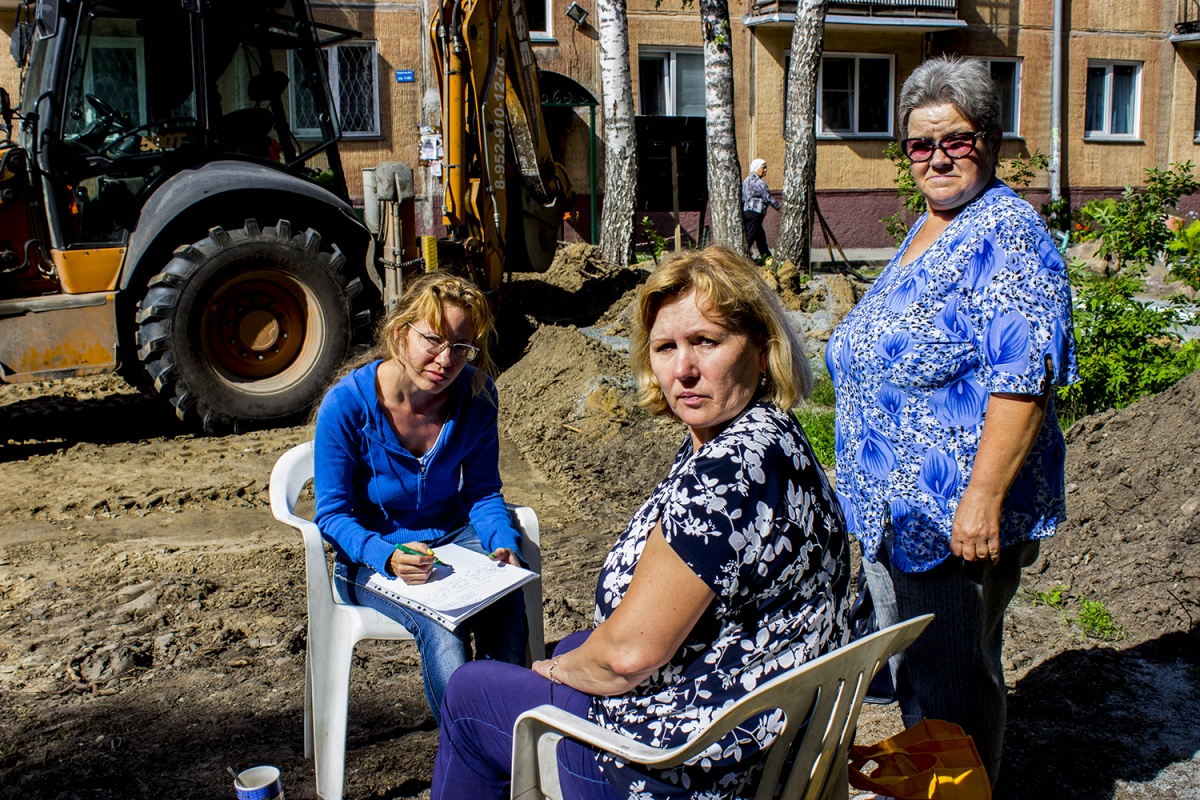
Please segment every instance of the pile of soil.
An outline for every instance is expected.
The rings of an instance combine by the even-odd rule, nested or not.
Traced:
[[[304,559],[298,535],[271,519],[267,497],[269,470],[282,451],[312,436],[307,427],[203,438],[181,429],[169,414],[113,377],[0,387],[0,704],[0,798],[232,798],[225,766],[278,765],[291,800],[315,797],[311,762],[302,757],[305,621]],[[1005,675],[1011,690],[1009,730],[998,797],[1200,798],[1200,654],[1197,626],[1200,577],[1192,549],[1200,532],[1200,486],[1195,455],[1200,444],[1200,373],[1155,398],[1081,421],[1068,433],[1068,523],[1043,548],[1006,620]],[[603,554],[668,465],[686,432],[680,424],[641,411],[626,361],[631,301],[644,270],[608,268],[591,248],[566,246],[549,273],[509,281],[501,314],[501,468],[508,500],[536,508],[541,523],[547,639],[552,642],[590,622],[596,574]],[[412,644],[366,641],[357,648],[352,673],[345,796],[394,800],[427,796],[437,742]],[[815,352],[863,287],[838,275],[819,274],[784,298]],[[1113,641],[1090,639],[1078,621],[1085,597],[1109,610],[1124,636]],[[901,727],[895,707],[871,707],[861,716],[859,737],[873,742]]]

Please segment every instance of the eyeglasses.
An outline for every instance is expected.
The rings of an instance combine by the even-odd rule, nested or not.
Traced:
[[[456,343],[452,344],[442,336],[424,332],[417,328],[410,322],[406,325],[426,341],[425,348],[428,354],[436,356],[449,348],[453,358],[459,361],[470,362],[474,361],[480,351],[478,347],[463,343]]]
[[[975,151],[977,141],[985,132],[979,131],[952,134],[939,141],[934,141],[930,139],[916,138],[905,139],[901,141],[901,149],[910,161],[919,163],[928,161],[933,157],[935,150],[940,149],[951,161],[963,158]]]

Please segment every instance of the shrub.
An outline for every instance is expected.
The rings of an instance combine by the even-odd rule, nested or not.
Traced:
[[[1123,408],[1145,395],[1162,391],[1200,366],[1200,342],[1193,341],[1183,345],[1172,327],[1181,320],[1175,308],[1157,309],[1133,297],[1142,284],[1139,278],[1118,274],[1108,277],[1085,274],[1077,260],[1070,267],[1077,298],[1074,314],[1080,382],[1059,390],[1058,396],[1066,416],[1076,418],[1110,408]]]

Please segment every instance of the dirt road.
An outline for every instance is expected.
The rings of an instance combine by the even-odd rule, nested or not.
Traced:
[[[302,723],[305,632],[303,558],[298,536],[271,519],[266,482],[277,455],[311,435],[302,427],[204,439],[183,431],[158,406],[111,377],[0,389],[0,798],[232,798],[225,766],[279,765],[290,800],[314,798],[311,764],[303,759]],[[1013,701],[999,798],[1200,798],[1200,652],[1196,622],[1200,617],[1200,493],[1195,454],[1200,447],[1200,375],[1131,409],[1083,421],[1068,438],[1071,523],[1046,547],[1008,617],[1005,664]],[[502,470],[507,498],[538,510],[543,534],[547,638],[553,641],[589,622],[596,570],[611,541],[664,470],[684,431],[634,409],[621,344],[629,294],[640,274],[630,271],[528,281],[514,288],[504,338]],[[368,642],[359,648],[352,674],[346,793],[350,798],[415,798],[427,793],[436,743],[412,645]],[[1084,596],[1106,604],[1126,637],[1107,644],[1085,637],[1077,620]],[[870,707],[864,714],[860,736],[870,742],[899,729],[895,709]],[[1064,585],[1065,609],[1038,604]]]

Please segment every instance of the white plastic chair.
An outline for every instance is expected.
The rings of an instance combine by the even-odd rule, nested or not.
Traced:
[[[355,644],[363,639],[410,640],[414,636],[401,625],[371,608],[343,603],[333,590],[323,541],[316,524],[293,513],[298,496],[313,476],[313,445],[311,441],[292,448],[280,457],[272,470],[269,493],[274,518],[299,530],[304,538],[307,583],[308,633],[305,678],[305,757],[315,759],[316,794],[324,800],[342,800],[350,665]],[[527,652],[531,661],[544,658],[544,639],[541,579],[523,587],[529,631]],[[540,572],[540,534],[536,514],[528,507],[509,507],[521,536],[520,551],[533,571]]]
[[[745,720],[767,710],[782,709],[786,716],[784,731],[770,747],[755,800],[823,800],[848,797],[848,752],[867,688],[876,670],[892,656],[912,643],[933,618],[932,614],[902,622],[792,669],[757,688],[716,718],[709,727],[688,743],[672,749],[652,748],[547,704],[523,713],[514,724],[511,800],[562,800],[555,749],[564,735],[633,762],[664,770],[691,760]],[[789,754],[796,754],[788,775],[782,773]],[[794,742],[806,719],[800,740]]]

